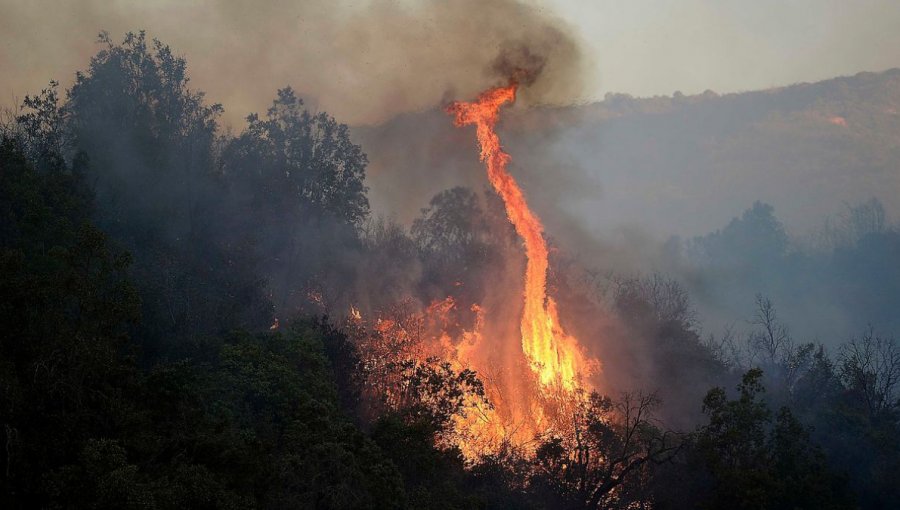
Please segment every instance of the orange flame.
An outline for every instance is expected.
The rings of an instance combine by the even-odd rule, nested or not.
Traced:
[[[389,372],[398,360],[414,359],[422,361],[434,356],[450,361],[458,369],[475,369],[484,385],[484,395],[467,395],[463,413],[454,415],[454,435],[443,438],[456,444],[467,459],[474,459],[512,447],[523,453],[531,452],[537,438],[545,434],[569,430],[573,406],[592,388],[584,378],[600,367],[598,360],[587,358],[576,338],[566,333],[560,325],[555,301],[547,295],[548,250],[540,220],[528,207],[523,192],[506,168],[512,157],[503,151],[495,129],[501,106],[515,101],[516,84],[487,90],[474,102],[456,102],[448,108],[458,126],[474,124],[490,182],[503,200],[508,218],[524,242],[526,258],[523,308],[518,343],[514,334],[503,346],[486,342],[485,330],[497,331],[491,320],[491,312],[476,304],[471,305],[471,326],[462,326],[456,300],[451,296],[434,302],[422,312],[410,312],[404,304],[371,324],[372,335],[363,341],[364,363],[369,371],[377,376],[371,389],[382,396],[392,396],[391,384],[398,382]],[[365,326],[357,309],[351,308],[348,322],[356,327]],[[507,347],[513,348],[514,358],[506,358]]]
[[[560,389],[573,393],[580,385],[580,378],[590,372],[591,366],[576,339],[564,332],[559,323],[556,304],[547,294],[548,249],[543,236],[543,228],[539,219],[528,207],[523,192],[506,168],[512,157],[502,149],[499,137],[494,129],[499,119],[500,106],[515,101],[517,85],[513,83],[507,86],[492,88],[481,94],[475,102],[455,102],[447,108],[448,113],[455,115],[455,124],[459,127],[472,124],[476,126],[481,159],[486,165],[490,182],[505,204],[507,216],[524,242],[527,260],[524,293],[525,301],[521,324],[521,338],[523,350],[544,389]]]

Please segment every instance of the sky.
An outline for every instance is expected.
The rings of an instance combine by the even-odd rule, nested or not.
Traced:
[[[900,2],[893,0],[606,0],[595,1],[558,0],[555,7],[558,13],[577,27],[596,64],[598,76],[593,85],[594,94],[600,95],[608,91],[624,92],[642,96],[673,93],[676,89],[688,94],[710,89],[720,93],[744,91],[818,80],[865,71],[877,71],[900,66]]]
[[[144,29],[187,58],[193,86],[207,92],[210,99],[226,106],[225,122],[239,129],[246,113],[264,110],[278,87],[291,83],[314,107],[323,108],[348,123],[375,123],[401,111],[427,108],[447,95],[448,83],[469,71],[464,64],[465,52],[430,47],[455,27],[479,26],[478,2],[457,0],[453,2],[280,0],[259,3],[217,0],[158,0],[150,3],[134,0],[0,0],[0,105],[10,107],[54,78],[66,86],[97,50],[96,33],[105,29],[118,41],[126,31]],[[580,47],[583,59],[578,86],[558,91],[553,101],[591,101],[611,91],[641,96],[700,93],[708,88],[720,93],[766,88],[900,66],[900,2],[891,0],[549,0],[526,2],[529,8],[561,27]],[[440,74],[445,79],[418,96],[396,80],[398,73],[425,76]],[[496,14],[515,2],[503,0]],[[424,9],[425,4],[461,6]],[[439,67],[460,72],[435,71]]]

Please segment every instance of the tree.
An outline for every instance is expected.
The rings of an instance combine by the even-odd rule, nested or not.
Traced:
[[[70,155],[72,147],[71,135],[65,128],[62,109],[60,107],[57,89],[59,82],[51,81],[48,87],[44,89],[37,96],[26,96],[23,102],[23,113],[16,116],[14,129],[25,154],[40,169],[58,166],[63,158]]]
[[[760,267],[768,261],[776,260],[787,253],[788,239],[783,226],[775,216],[773,206],[759,202],[754,202],[753,206],[744,212],[740,218],[734,218],[725,228],[703,237],[695,238],[688,247],[695,259],[717,266],[737,268],[747,266]]]
[[[594,392],[579,404],[572,420],[572,431],[566,435],[552,435],[544,439],[537,448],[535,460],[536,471],[532,483],[575,503],[578,507],[590,509],[615,507],[648,500],[649,496],[636,489],[654,466],[668,461],[676,455],[680,447],[680,441],[675,433],[660,430],[654,422],[652,411],[659,403],[655,395],[637,395],[625,394],[618,403]]]
[[[168,239],[196,238],[208,224],[209,217],[203,217],[206,196],[215,186],[209,176],[214,167],[212,146],[221,105],[205,103],[205,94],[188,89],[187,65],[184,59],[175,56],[170,48],[157,40],[148,43],[144,32],[126,34],[121,44],[115,44],[107,33],[100,33],[99,42],[105,47],[92,58],[88,71],[78,72],[63,109],[65,120],[74,137],[77,147],[90,155],[101,209],[100,224],[114,233],[134,230],[136,226],[154,229]],[[161,218],[166,218],[165,229],[159,223]]]
[[[660,400],[660,407],[655,411],[673,427],[692,427],[702,417],[695,403],[702,398],[707,388],[720,382],[727,372],[722,360],[701,341],[697,331],[696,317],[686,289],[678,282],[659,273],[648,276],[614,280],[611,293],[617,315],[628,329],[632,345],[640,345],[640,357],[635,357],[635,366],[647,363],[653,370],[659,386],[655,389]]]
[[[443,299],[448,293],[448,289],[453,289],[453,295],[466,307],[482,302],[486,289],[486,283],[509,263],[509,257],[521,257],[521,250],[507,252],[505,243],[511,239],[517,239],[497,195],[492,191],[485,192],[484,199],[468,188],[456,187],[436,194],[429,202],[428,207],[422,209],[420,217],[415,219],[410,230],[411,237],[417,245],[422,263],[421,291],[425,300]]]
[[[656,324],[688,330],[696,324],[697,318],[695,310],[691,306],[690,299],[686,289],[676,281],[658,273],[654,273],[648,277],[626,279],[616,282],[614,299],[617,307],[622,315],[627,319],[633,321],[645,321],[651,317]]]
[[[760,369],[750,369],[738,386],[738,398],[730,401],[722,388],[712,389],[704,400],[704,411],[708,417],[708,423],[699,429],[688,446],[685,460],[692,485],[684,494],[692,498],[692,504],[698,508],[850,508],[850,498],[842,479],[831,472],[820,449],[810,442],[808,432],[793,416],[789,409],[781,407],[773,427],[771,411],[761,398],[764,388],[761,382],[763,373]]]
[[[360,147],[351,141],[348,128],[323,112],[314,114],[303,107],[303,102],[289,86],[280,90],[263,120],[255,113],[247,117],[248,129],[226,147],[223,159],[223,170],[235,184],[252,191],[251,203],[257,207],[267,207],[283,213],[290,213],[292,218],[307,216],[319,217],[329,215],[349,225],[358,226],[369,214],[369,204],[365,194],[367,189],[363,183],[367,158]]]
[[[50,502],[48,490],[52,472],[74,461],[91,440],[116,435],[127,421],[134,404],[119,397],[134,384],[137,374],[126,333],[138,318],[138,296],[125,275],[131,257],[110,247],[105,235],[87,222],[90,207],[79,181],[81,174],[65,167],[37,170],[16,141],[5,138],[0,143],[0,213],[3,219],[0,240],[0,325],[5,333],[0,341],[0,414],[5,446],[0,453],[0,488],[2,499],[14,507],[46,506]]]
[[[778,395],[785,403],[789,401],[799,378],[812,362],[815,344],[811,343],[796,344],[787,326],[779,320],[776,308],[769,298],[756,294],[756,310],[750,324],[753,328],[746,339],[745,359],[735,359],[735,365],[744,367],[755,366],[763,368],[770,385],[785,395]]]
[[[145,319],[136,334],[148,356],[176,355],[185,342],[195,342],[201,336],[240,327],[255,328],[271,323],[271,310],[247,240],[229,237],[232,213],[222,181],[216,174],[214,144],[221,105],[207,103],[203,93],[190,89],[186,61],[158,40],[148,41],[144,32],[128,33],[118,45],[105,32],[100,35],[101,50],[92,58],[88,70],[78,73],[62,109],[64,128],[70,135],[76,148],[87,154],[91,162],[86,178],[92,183],[96,206],[94,221],[117,243],[134,254],[133,281],[142,294],[142,313]],[[240,304],[228,296],[240,296]]]
[[[884,234],[888,230],[885,210],[879,199],[871,198],[870,200],[856,204],[845,204],[845,210],[834,219],[827,219],[820,235],[824,246],[829,249],[850,248],[867,236]]]
[[[893,338],[878,337],[870,326],[860,338],[854,338],[842,346],[838,359],[838,374],[847,389],[857,395],[858,400],[862,402],[870,417],[875,418],[881,415],[900,412],[900,354],[900,350]]]
[[[356,264],[357,271],[364,283],[354,294],[355,306],[361,307],[363,312],[372,312],[380,306],[385,306],[389,303],[395,303],[411,297],[411,291],[420,281],[422,274],[422,265],[416,244],[407,234],[406,230],[395,221],[380,218],[369,220],[365,225],[362,234],[363,249],[359,260]]]
[[[255,114],[248,116],[248,127],[243,133],[225,144],[220,160],[220,169],[230,188],[231,198],[240,214],[235,220],[235,230],[254,240],[263,271],[274,291],[275,301],[280,310],[302,308],[310,291],[318,292],[329,301],[327,305],[346,310],[350,300],[346,294],[355,279],[361,245],[358,236],[369,213],[369,206],[364,183],[367,158],[360,147],[351,141],[348,128],[324,112],[311,113],[291,87],[280,89],[264,119]]]
[[[454,418],[463,418],[478,407],[490,407],[483,384],[475,371],[467,368],[460,369],[433,353],[439,333],[432,328],[442,328],[444,324],[432,324],[433,317],[409,310],[411,303],[403,303],[382,316],[368,329],[365,324],[357,324],[354,331],[359,352],[359,369],[363,378],[364,394],[368,402],[369,421],[374,421],[383,416],[394,415],[409,423],[425,423],[432,431],[434,443],[443,448],[454,448],[459,438],[453,422]]]
[[[461,187],[455,187],[439,193],[430,199],[429,206],[421,210],[421,216],[412,223],[411,233],[421,250],[437,258],[440,262],[451,263],[462,259],[466,261],[481,254],[485,249],[484,240],[488,232],[488,227],[482,211],[478,195],[469,189]]]

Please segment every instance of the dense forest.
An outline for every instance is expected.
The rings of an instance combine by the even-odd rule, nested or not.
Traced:
[[[570,428],[473,456],[460,448],[458,424],[488,402],[486,375],[419,352],[427,305],[452,295],[455,305],[447,308],[461,330],[478,320],[475,304],[489,302],[502,267],[523,265],[516,238],[494,193],[454,186],[422,201],[422,210],[409,227],[372,215],[366,187],[367,157],[346,126],[324,112],[309,110],[291,87],[278,90],[267,112],[248,115],[245,129],[235,135],[219,125],[223,108],[189,86],[187,63],[170,48],[140,31],[119,41],[101,33],[98,52],[65,92],[54,82],[4,119],[0,149],[0,400],[0,505],[4,508],[797,508],[900,508],[900,349],[888,330],[865,328],[836,348],[795,338],[775,295],[842,292],[849,306],[893,317],[897,295],[871,289],[900,289],[897,265],[900,236],[877,201],[850,206],[844,221],[830,226],[828,248],[810,255],[794,251],[771,206],[759,203],[715,233],[671,244],[690,271],[624,275],[585,265],[554,247],[551,284],[574,329],[603,360],[604,393],[591,391],[566,410]],[[690,300],[692,291],[746,290],[747,332],[705,335]],[[783,289],[752,288],[759,281],[780,281]],[[872,265],[884,270],[873,280]]]

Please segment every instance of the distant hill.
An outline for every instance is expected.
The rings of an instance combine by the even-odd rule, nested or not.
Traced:
[[[758,91],[720,95],[710,91],[692,96],[636,98],[623,94],[608,94],[602,102],[566,107],[513,108],[502,121],[502,137],[514,159],[513,169],[551,233],[567,238],[566,231],[596,233],[599,238],[627,227],[662,239],[672,234],[693,236],[716,229],[757,200],[768,202],[793,233],[802,233],[821,225],[824,216],[839,212],[845,203],[877,197],[884,203],[890,218],[896,218],[900,204],[900,69]],[[432,194],[459,183],[479,188],[486,184],[477,158],[472,131],[453,128],[449,117],[437,110],[403,115],[377,126],[354,128],[354,135],[371,158],[368,181],[376,210],[406,221],[415,216]]]

